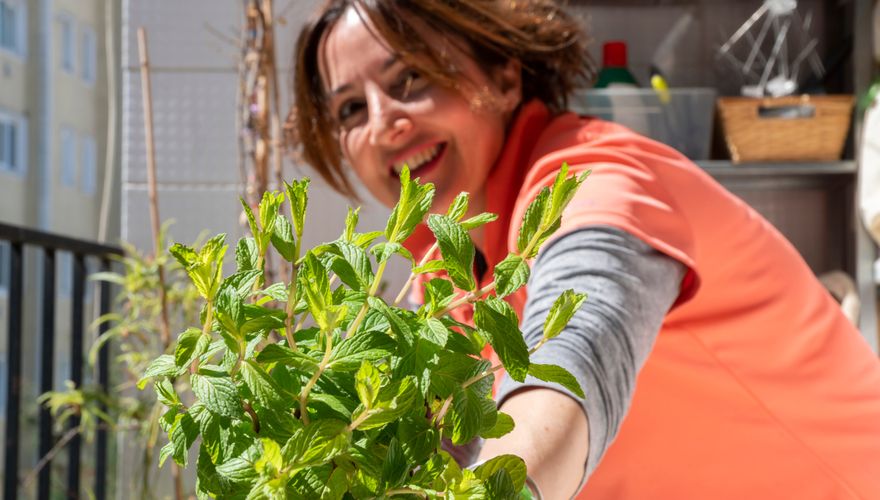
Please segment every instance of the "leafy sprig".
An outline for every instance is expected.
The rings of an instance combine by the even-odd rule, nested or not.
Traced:
[[[548,340],[559,334],[586,297],[570,290],[559,296],[546,320],[543,340],[531,349],[524,342],[515,310],[502,299],[527,284],[530,260],[560,224],[561,213],[587,175],[569,178],[564,165],[551,188],[543,190],[526,211],[516,250],[494,268],[494,281],[481,288],[473,273],[474,246],[468,232],[496,218],[489,213],[462,220],[469,209],[467,194],[457,196],[445,214],[428,215],[434,195],[434,186],[411,179],[408,170],[401,172],[401,196],[383,231],[357,233],[358,210],[349,210],[340,239],[304,251],[301,244],[308,200],[308,179],[285,185],[285,193],[266,193],[255,213],[243,203],[252,235],[238,241],[235,253],[237,272],[222,278],[225,238],[221,234],[197,249],[177,244],[170,250],[189,275],[205,301],[200,326],[181,331],[172,352],[158,357],[147,369],[139,386],[151,381],[167,410],[159,421],[170,439],[160,455],[186,466],[190,448],[198,443],[197,492],[203,498],[363,498],[401,496],[424,497],[512,498],[522,489],[527,472],[521,459],[507,454],[471,470],[462,470],[440,446],[442,437],[460,445],[477,437],[496,438],[513,430],[514,420],[497,410],[490,394],[496,372],[503,368],[517,381],[531,375],[583,394],[575,378],[559,366],[532,364],[528,357]],[[377,293],[388,260],[396,254],[411,262],[412,274],[391,305]],[[434,233],[437,244],[417,263],[402,244],[424,221]],[[425,282],[425,304],[417,312],[396,307],[418,275],[429,273],[446,274]],[[291,267],[287,281],[263,284],[266,255],[272,248]],[[474,325],[460,324],[448,314],[460,306],[474,307]],[[479,355],[488,342],[502,361],[496,367]],[[188,380],[193,395],[177,394],[181,380]],[[290,215],[281,212],[286,198]],[[429,261],[439,248],[441,258]]]

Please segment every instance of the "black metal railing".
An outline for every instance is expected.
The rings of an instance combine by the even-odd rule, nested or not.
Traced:
[[[8,276],[8,319],[7,374],[5,390],[6,402],[6,422],[4,448],[4,479],[2,499],[13,500],[19,498],[19,452],[22,441],[20,426],[22,375],[25,257],[24,247],[35,247],[42,260],[42,284],[41,299],[37,309],[42,320],[38,336],[40,353],[37,385],[41,394],[59,388],[53,387],[54,368],[56,295],[55,290],[57,251],[68,252],[73,256],[71,300],[70,378],[77,388],[83,384],[84,342],[84,302],[87,258],[98,258],[101,271],[110,271],[110,256],[123,254],[120,248],[0,223],[0,240],[9,243]],[[105,428],[98,428],[95,440],[96,453],[94,495],[97,500],[106,499],[108,436]],[[81,443],[77,434],[66,445],[67,457],[66,498],[80,498]],[[51,413],[42,406],[38,412],[37,452],[39,457],[45,457],[56,443]],[[106,389],[109,383],[109,345],[105,344],[98,352],[96,382]],[[37,487],[37,498],[41,500],[50,498],[51,463],[45,463],[39,473]],[[105,314],[110,311],[111,299],[110,284],[103,280],[100,286],[99,315]],[[71,429],[80,425],[75,416],[68,424]],[[106,331],[110,325],[105,322],[101,324],[99,333]]]

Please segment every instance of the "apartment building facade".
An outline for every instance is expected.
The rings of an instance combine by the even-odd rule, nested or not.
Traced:
[[[107,104],[117,91],[109,82],[107,41],[116,45],[119,35],[119,2],[112,0],[0,0],[0,222],[94,241],[100,236],[114,244],[118,239],[118,185],[109,191],[109,198],[103,197],[103,182],[112,165],[118,165],[118,156],[107,162],[107,141],[118,141],[108,131],[112,109]],[[28,441],[34,432],[32,415],[36,412],[37,359],[45,357],[36,339],[41,323],[37,306],[41,298],[42,255],[31,248],[25,252],[23,364],[22,399],[24,417],[20,425],[24,442],[21,447],[20,464],[36,464],[35,448]],[[59,251],[55,256],[57,298],[55,311],[56,343],[52,356],[55,360],[54,385],[60,390],[69,376],[69,345],[72,268],[72,255]],[[0,382],[6,384],[8,301],[8,246],[0,241]],[[86,286],[86,310],[90,311],[94,286]],[[109,71],[119,72],[118,57],[113,56]],[[107,205],[105,223],[101,222],[102,203]],[[5,407],[6,401],[0,401],[0,409]]]

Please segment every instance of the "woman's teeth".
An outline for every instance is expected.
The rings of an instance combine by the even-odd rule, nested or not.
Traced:
[[[440,144],[438,144],[420,152],[409,158],[397,163],[393,164],[394,172],[399,175],[402,171],[405,165],[409,167],[410,171],[414,171],[423,165],[434,159],[440,148]]]

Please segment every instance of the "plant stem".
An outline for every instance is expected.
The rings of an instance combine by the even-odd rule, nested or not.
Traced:
[[[355,319],[351,323],[346,333],[346,338],[353,336],[365,317],[368,307],[368,301],[365,300]],[[375,275],[370,289],[368,292],[368,297],[374,297],[378,289],[381,282],[381,278],[387,265],[387,260],[380,263]]]
[[[206,318],[203,326],[202,335],[211,335],[213,319],[213,301],[208,301],[206,304]],[[198,370],[199,364],[199,359],[200,358],[196,357],[190,366],[190,374],[196,374]]]
[[[368,407],[364,412],[359,415],[348,427],[349,432],[354,430],[366,420],[370,415]]]
[[[467,292],[440,311],[434,313],[434,317],[440,317],[465,304],[474,302],[495,289],[495,283],[494,281],[475,292]]]
[[[285,331],[289,349],[296,350],[296,344],[292,327],[294,316],[294,311],[297,300],[297,288],[296,284],[297,274],[297,267],[294,261],[291,265],[290,283],[288,291],[288,299],[286,307]]]
[[[411,489],[407,488],[397,488],[385,492],[385,496],[404,495],[417,495],[423,498],[429,498],[429,495],[425,492]]]
[[[332,350],[334,324],[327,331],[327,341],[323,358],[316,371],[307,383],[299,397],[300,412],[302,420],[305,424],[309,424],[309,419],[306,406],[308,397],[311,391],[320,377],[326,369],[329,363]]]
[[[417,275],[415,273],[411,273],[408,279],[404,285],[396,298],[393,303],[393,306],[397,306],[400,302],[404,298],[406,293],[414,281]],[[431,255],[435,252],[439,245],[436,241],[428,251],[427,251],[418,265],[418,268],[426,264]]]

